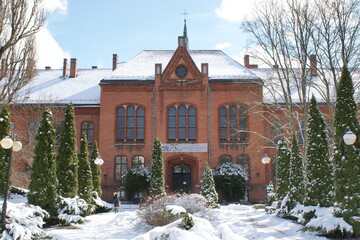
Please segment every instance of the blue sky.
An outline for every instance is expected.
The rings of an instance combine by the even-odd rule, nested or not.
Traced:
[[[243,49],[249,46],[248,41],[250,37],[239,28],[244,12],[253,5],[254,0],[243,1],[237,0],[135,0],[129,1],[121,0],[44,0],[49,12],[46,27],[47,36],[51,40],[43,40],[40,46],[38,67],[50,66],[54,68],[60,68],[64,57],[78,59],[79,68],[89,68],[94,65],[104,68],[111,68],[112,54],[117,53],[120,61],[127,61],[142,50],[175,50],[177,46],[177,37],[183,34],[184,9],[189,13],[186,15],[190,49],[220,49],[231,56],[241,58]],[[47,50],[44,49],[46,45],[50,45]]]

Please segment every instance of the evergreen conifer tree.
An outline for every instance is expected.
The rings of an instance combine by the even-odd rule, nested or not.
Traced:
[[[290,168],[289,169],[290,163],[290,152],[285,143],[284,140],[279,140],[278,145],[277,156],[275,157],[276,167],[276,194],[275,196],[276,200],[281,200],[288,194],[289,190]]]
[[[150,186],[150,197],[155,197],[161,195],[165,195],[165,191],[163,161],[162,145],[159,138],[155,138],[154,145],[152,155],[152,161],[153,161],[151,169]]]
[[[295,208],[296,203],[303,203],[304,195],[304,190],[305,186],[304,179],[304,170],[302,158],[301,154],[295,134],[293,134],[292,139],[291,149],[290,156],[290,178],[289,183],[290,181],[289,190],[289,206],[291,210],[294,206]]]
[[[88,203],[90,203],[92,198],[91,193],[93,189],[92,180],[92,176],[89,159],[88,156],[88,144],[86,134],[84,133],[81,138],[80,151],[78,158],[79,162],[78,171],[78,193],[79,197],[83,199]]]
[[[333,158],[334,170],[335,201],[339,204],[343,212],[343,216],[347,222],[351,224],[356,234],[360,234],[360,223],[354,219],[360,218],[360,183],[359,179],[360,173],[360,148],[360,131],[359,122],[357,118],[358,114],[357,105],[354,99],[354,91],[352,79],[346,66],[344,66],[342,72],[337,91],[337,97],[335,107],[335,118],[334,122],[335,126],[335,146]],[[347,146],[343,140],[343,136],[345,133],[348,126],[357,137],[357,141],[355,145]]]
[[[42,120],[36,137],[37,143],[35,147],[30,180],[28,197],[28,201],[30,204],[37,205],[50,212],[51,215],[56,214],[55,207],[57,195],[57,178],[56,173],[55,150],[55,130],[53,126],[52,112],[47,107],[42,116]]]
[[[97,192],[97,193],[100,198],[102,194],[101,183],[101,170],[99,165],[95,164],[95,160],[98,156],[99,158],[99,152],[96,140],[93,145],[93,148],[92,153],[90,159],[90,164],[92,175],[92,180],[93,190]]]
[[[57,174],[59,186],[58,187],[58,194],[63,197],[74,197],[77,195],[78,185],[78,178],[77,174],[78,164],[77,152],[76,137],[76,132],[74,114],[74,108],[71,102],[67,107],[65,113],[65,118],[63,124],[61,136],[59,149],[56,161],[57,161]]]
[[[9,153],[10,149],[3,149],[0,145],[0,196],[3,196],[5,191],[6,182],[8,169]],[[0,114],[0,140],[7,136],[9,136],[9,134],[11,130],[10,115],[9,111],[8,106],[9,105],[5,104],[2,109],[2,110]]]
[[[207,201],[208,206],[215,208],[218,207],[218,196],[217,192],[215,188],[215,183],[212,170],[209,165],[206,165],[203,172],[202,178],[201,195],[203,195]]]
[[[315,206],[319,205],[323,207],[330,206],[332,202],[332,195],[331,193],[333,184],[332,171],[332,164],[329,155],[329,148],[327,140],[326,127],[324,119],[318,108],[318,105],[314,96],[313,95],[310,103],[308,125],[307,133],[308,137],[308,145],[305,165],[306,171],[306,183],[304,204]]]

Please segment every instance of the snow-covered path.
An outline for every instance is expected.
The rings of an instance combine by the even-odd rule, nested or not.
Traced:
[[[78,229],[54,228],[47,230],[48,235],[58,240],[73,240],[78,239],[87,240],[104,239],[108,240],[133,239],[138,237],[138,239],[155,239],[156,236],[160,236],[159,232],[165,231],[171,234],[171,239],[184,239],[188,240],[199,239],[204,239],[208,240],[212,239],[235,240],[251,239],[254,240],[272,240],[276,239],[291,240],[324,240],[327,238],[319,237],[309,233],[302,233],[300,230],[301,226],[288,220],[284,220],[271,215],[265,214],[263,209],[254,210],[253,206],[237,205],[222,206],[221,209],[212,210],[210,214],[213,228],[200,228],[188,231],[176,229],[176,231],[170,230],[176,228],[171,226],[166,228],[160,227],[154,229],[146,225],[141,225],[136,215],[137,205],[123,205],[121,212],[115,215],[113,212],[93,215],[86,218],[90,221],[85,224],[78,225]],[[195,224],[205,224],[207,223],[195,219]],[[202,238],[198,236],[208,236],[208,238]],[[197,231],[197,235],[190,236]]]

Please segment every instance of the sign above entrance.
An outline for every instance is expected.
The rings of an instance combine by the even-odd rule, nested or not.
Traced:
[[[179,152],[183,153],[188,152],[207,152],[208,150],[208,144],[206,143],[201,143],[187,144],[174,143],[170,144],[162,144],[163,152]]]

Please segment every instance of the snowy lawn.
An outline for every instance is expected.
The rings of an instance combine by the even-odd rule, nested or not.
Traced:
[[[124,239],[150,240],[157,239],[166,239],[177,240],[184,239],[188,240],[197,239],[204,239],[208,240],[217,239],[235,240],[252,239],[262,239],[267,240],[280,239],[287,240],[291,239],[302,240],[314,240],[327,239],[324,237],[318,237],[311,233],[302,233],[300,229],[302,226],[291,221],[282,219],[265,213],[264,209],[256,209],[251,205],[233,205],[223,206],[219,209],[210,210],[210,221],[194,216],[195,226],[191,229],[187,231],[181,229],[177,226],[181,220],[162,227],[152,227],[140,222],[136,214],[138,207],[137,205],[123,205],[119,214],[112,212],[92,215],[85,218],[89,221],[83,225],[78,225],[74,228],[50,228],[45,230],[48,236],[58,240],[71,240],[80,239],[84,240],[97,239],[115,240]]]

